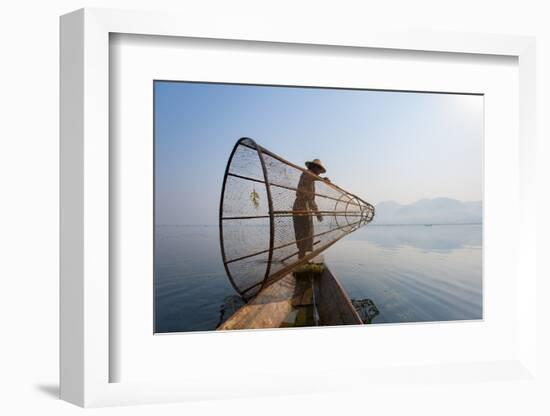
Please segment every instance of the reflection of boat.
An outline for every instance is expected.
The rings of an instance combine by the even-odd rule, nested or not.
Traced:
[[[233,314],[229,319],[219,326],[218,330],[314,326],[341,325],[356,325],[364,323],[338,281],[326,266],[321,257],[316,257],[308,264],[285,276],[279,280],[264,288],[252,299]]]

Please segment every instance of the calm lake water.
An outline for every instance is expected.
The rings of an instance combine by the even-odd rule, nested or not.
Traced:
[[[370,299],[380,311],[372,323],[390,323],[482,319],[482,225],[384,226],[368,225],[341,240],[324,253],[326,263],[352,299]],[[220,322],[228,318],[234,308],[239,307],[239,299],[226,276],[221,259],[218,226],[158,226],[156,230],[155,277],[155,310],[156,332],[174,332],[214,330]]]

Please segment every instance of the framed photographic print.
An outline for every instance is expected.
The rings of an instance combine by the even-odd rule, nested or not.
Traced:
[[[203,27],[188,16],[86,9],[61,17],[61,208],[61,394],[64,399],[83,406],[144,403],[291,392],[320,392],[360,385],[375,389],[378,381],[409,383],[425,380],[521,380],[531,377],[535,364],[534,294],[536,278],[531,259],[534,236],[530,182],[533,176],[534,43],[531,38],[481,35],[363,32],[361,36],[260,25],[237,33],[231,23]],[[303,372],[313,376],[310,384],[300,382]],[[231,384],[219,374],[231,374]]]
[[[483,95],[211,83],[158,80],[154,82],[155,208],[155,333],[216,330],[277,328],[482,319],[482,181]],[[262,144],[248,137],[230,141],[231,135],[249,132]],[[277,149],[289,159],[301,161],[294,163],[271,150]]]

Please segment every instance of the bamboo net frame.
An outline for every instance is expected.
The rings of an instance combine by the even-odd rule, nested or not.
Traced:
[[[219,210],[219,228],[222,260],[231,284],[243,298],[251,298],[262,289],[318,255],[343,237],[372,221],[375,213],[374,207],[364,200],[306,169],[292,163],[259,145],[251,138],[241,138],[235,145],[230,155],[224,175]],[[296,209],[296,201],[299,197],[314,201],[315,208]],[[314,187],[306,189],[299,186],[304,175]],[[308,230],[305,237],[297,225],[305,222]],[[303,252],[304,243],[308,248],[307,252]]]

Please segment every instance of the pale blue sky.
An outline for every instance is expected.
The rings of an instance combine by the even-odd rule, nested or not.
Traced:
[[[388,200],[409,204],[423,198],[447,197],[465,201],[482,199],[483,96],[395,92],[190,83],[156,81],[155,86],[155,196],[157,224],[216,224],[221,186],[226,162],[235,141],[244,136],[252,138],[264,147],[297,164],[316,158],[322,159],[327,168],[327,175],[335,183],[374,204]]]

